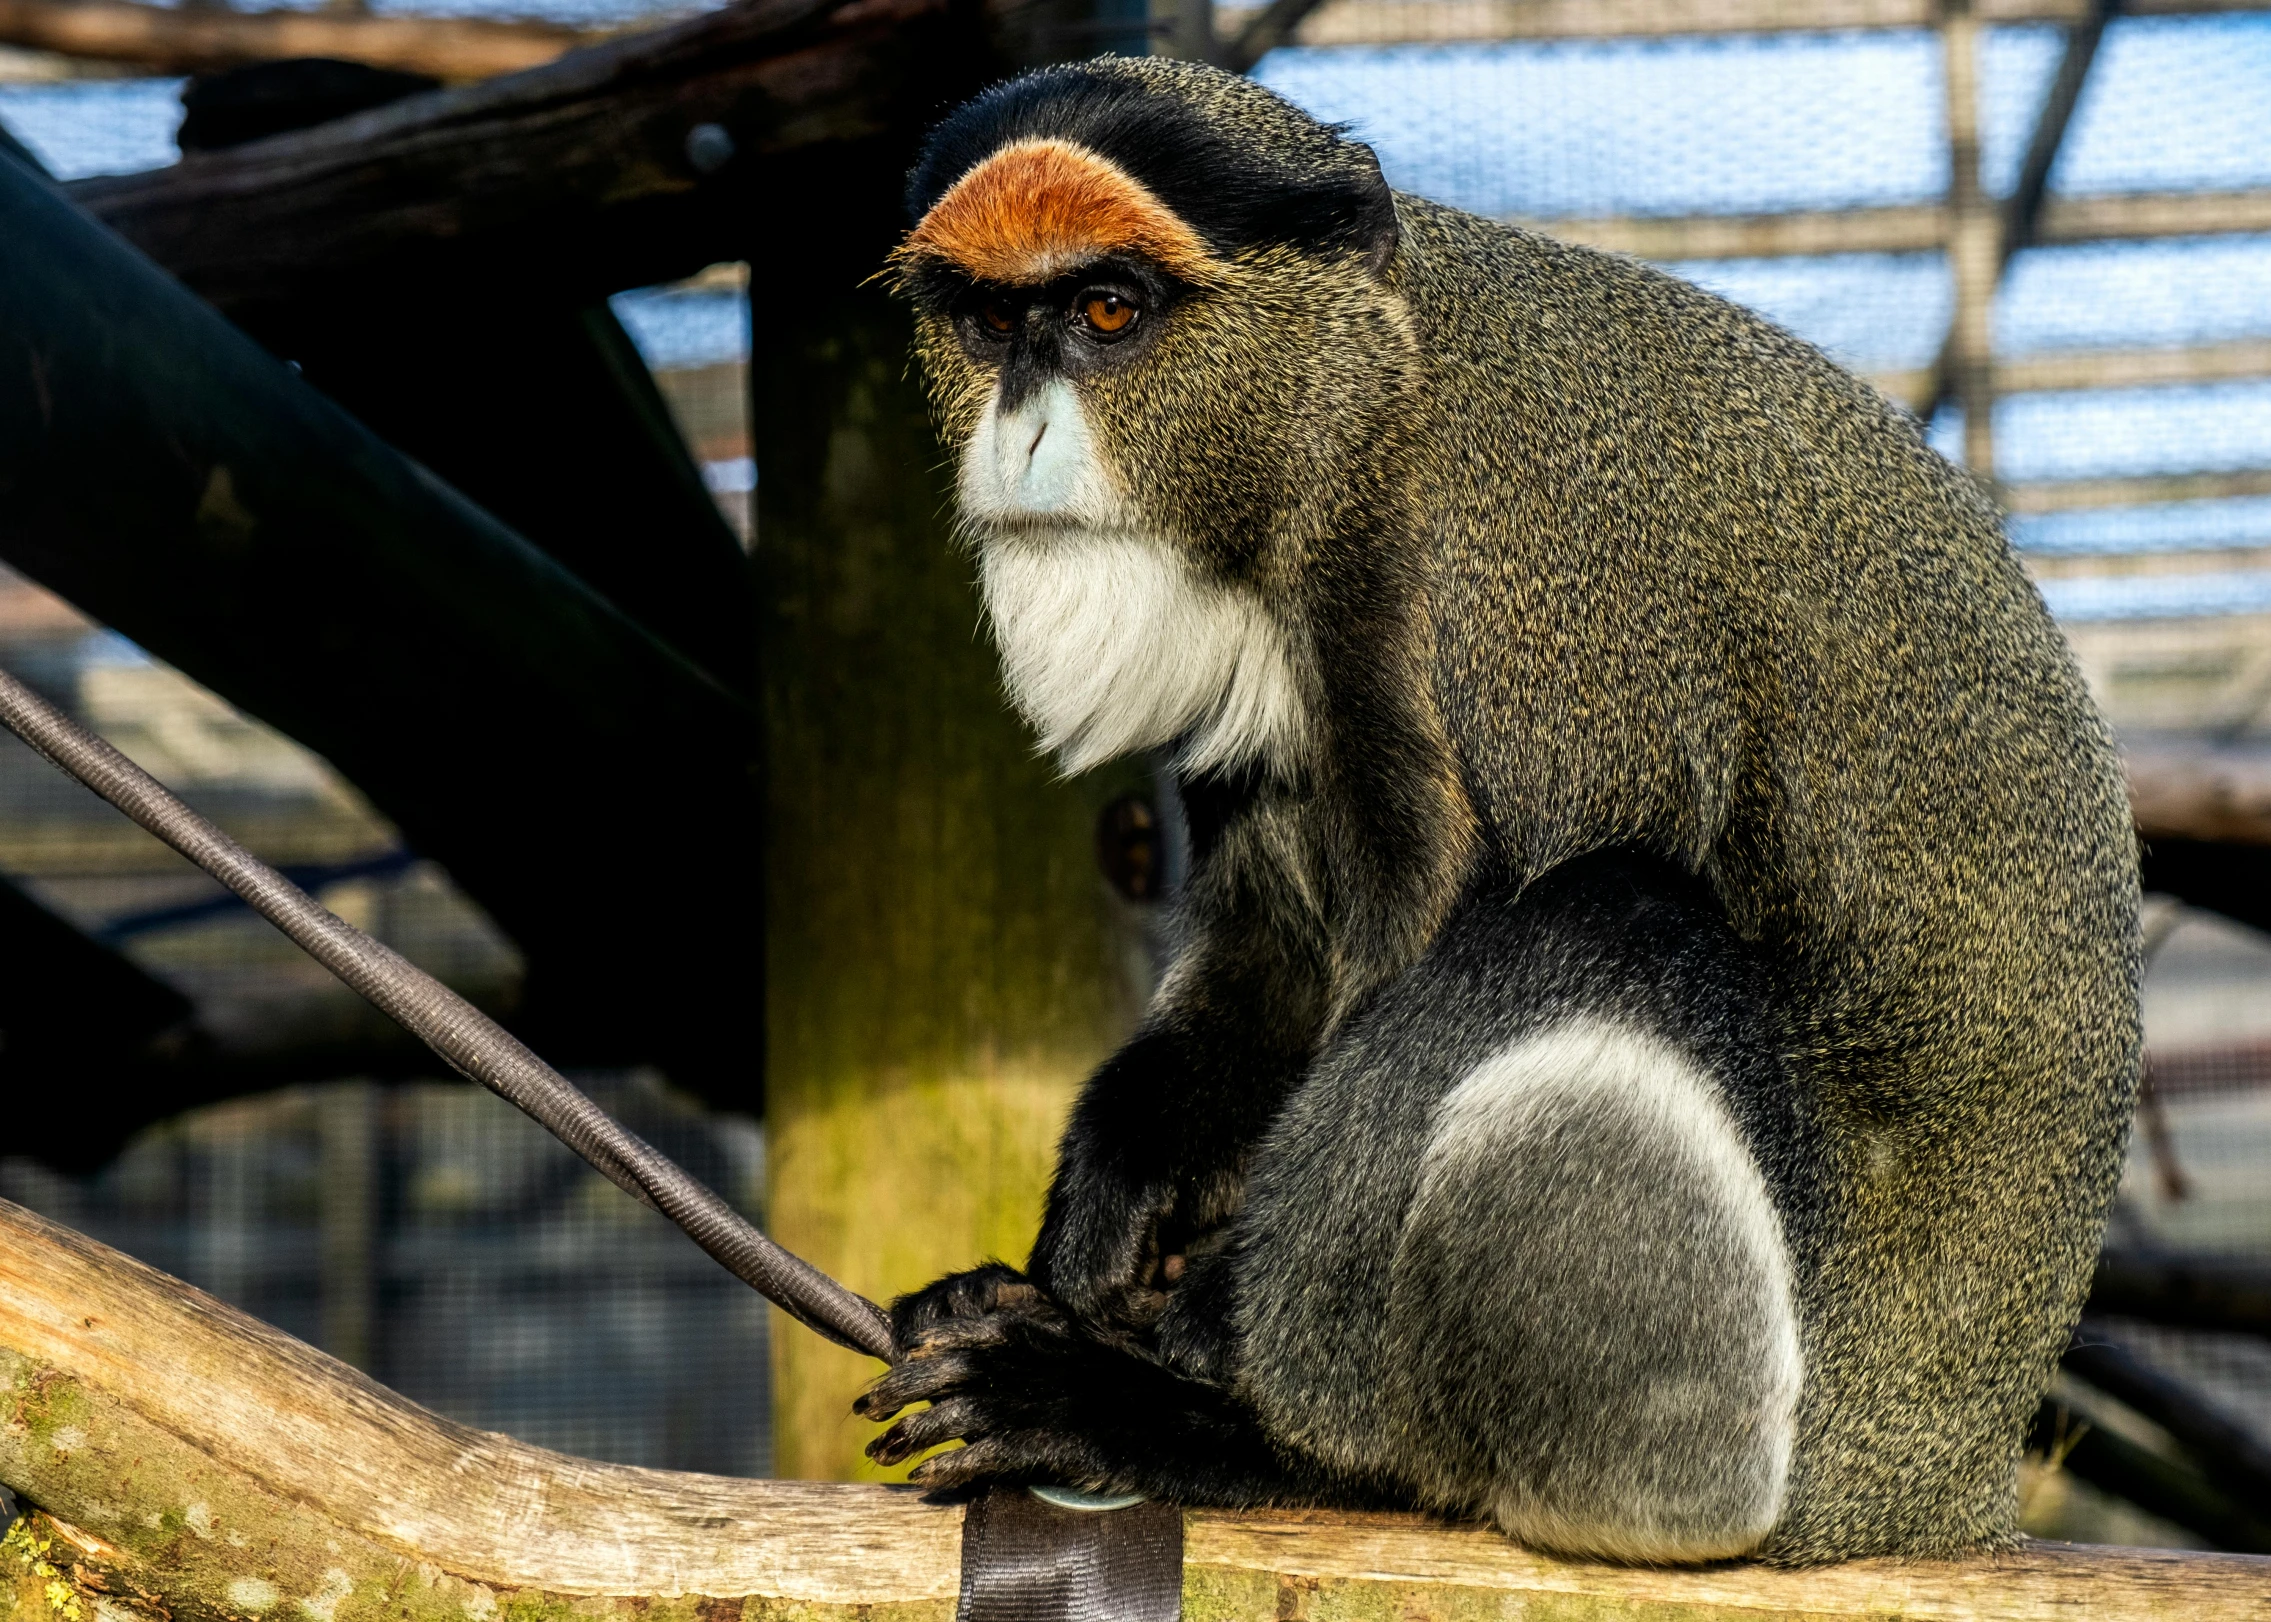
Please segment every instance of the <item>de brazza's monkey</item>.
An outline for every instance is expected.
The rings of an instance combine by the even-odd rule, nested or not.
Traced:
[[[1182,947],[1137,1035],[1092,1078],[1076,1107],[1031,1262],[948,1278],[894,1307],[910,1357],[861,1399],[878,1419],[926,1398],[873,1445],[887,1463],[959,1437],[915,1476],[941,1490],[1041,1480],[1205,1504],[1402,1502],[1487,1518],[1538,1547],[1649,1561],[1947,1551],[2010,1537],[2021,1437],[2078,1311],[2121,1158],[2137,1060],[2134,845],[2117,760],[2071,661],[1982,496],[1873,391],[1775,327],[1663,274],[1390,192],[1371,152],[1247,81],[1187,63],[1112,59],[1028,74],[966,104],[935,133],[910,184],[917,224],[897,254],[1011,695],[1069,771],[1135,750],[1170,749],[1193,829]]]

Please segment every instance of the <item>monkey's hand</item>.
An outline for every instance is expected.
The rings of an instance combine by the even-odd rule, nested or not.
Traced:
[[[1277,1452],[1248,1408],[1219,1387],[1184,1379],[1133,1350],[1090,1336],[1029,1284],[995,1279],[993,1309],[977,1315],[943,1316],[902,1337],[905,1359],[858,1398],[854,1412],[872,1420],[887,1420],[913,1403],[928,1401],[928,1410],[905,1415],[868,1446],[869,1457],[891,1466],[957,1438],[966,1446],[933,1456],[912,1473],[913,1482],[949,1498],[965,1498],[991,1485],[1056,1484],[1097,1492],[1132,1491],[1175,1503],[1232,1505],[1317,1501],[1300,1465]]]

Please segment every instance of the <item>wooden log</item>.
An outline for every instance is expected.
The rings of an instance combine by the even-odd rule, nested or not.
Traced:
[[[220,7],[163,7],[120,0],[0,0],[0,44],[56,52],[70,57],[128,63],[164,74],[199,74],[262,61],[301,57],[323,57],[430,75],[449,81],[478,79],[534,67],[598,37],[589,31],[545,22],[281,10],[242,12]]]
[[[679,25],[585,49],[526,73],[412,99],[315,129],[198,157],[162,171],[75,182],[72,195],[223,309],[338,288],[339,278],[492,277],[585,296],[670,278],[784,239],[773,229],[781,164],[837,142],[877,141],[887,150],[875,173],[892,170],[923,120],[1000,69],[1009,0],[993,22],[944,0],[746,0]],[[1562,237],[1663,260],[1935,249],[1948,238],[1946,209],[1925,205],[1741,216],[1567,218],[1531,223]],[[2271,229],[2271,191],[2054,199],[2044,210],[2040,240],[2054,242]],[[697,167],[687,142],[705,124],[726,132],[733,153],[720,167]]]
[[[1947,195],[1948,255],[1955,305],[1946,342],[1946,374],[1963,414],[1963,463],[1974,479],[1990,483],[1994,475],[1994,388],[1992,338],[1993,300],[2004,257],[2002,214],[1987,195],[1980,171],[1980,21],[1970,0],[1942,0],[1941,36],[1945,119],[1950,155]]]
[[[1428,42],[1673,37],[1687,35],[1857,29],[1918,29],[1937,21],[1937,0],[1329,0],[1295,30],[1292,43],[1307,46],[1373,45]],[[1979,0],[1978,14],[1985,23],[2078,23],[2088,14],[2088,0]],[[2124,9],[2134,15],[2183,15],[2262,9],[2263,0],[2132,0]],[[1216,11],[1220,32],[1228,38],[1253,25],[1267,7],[1259,5],[1223,6]]]
[[[2100,1259],[2088,1301],[2091,1314],[2125,1317],[2176,1327],[2271,1336],[2271,1267],[2243,1258],[2109,1252]]]
[[[2005,393],[2124,388],[2246,380],[2271,376],[2271,339],[2240,339],[2193,346],[2049,352],[2002,361],[1994,368],[1997,392]]]
[[[1523,218],[1511,222],[1566,241],[1661,262],[1815,256],[1824,254],[1919,252],[1940,248],[1947,239],[1947,210],[1938,203],[1827,211],[1795,211],[1761,214]]]
[[[2241,544],[2237,545],[2118,553],[2029,553],[2023,559],[2029,575],[2037,581],[2080,579],[2131,579],[2238,572],[2271,572],[2271,544]]]
[[[1525,218],[1513,222],[1561,239],[1662,262],[1811,256],[1842,253],[1922,252],[1944,247],[1949,236],[1948,211],[1937,203],[1840,210],[1742,214]],[[2053,197],[2044,204],[2035,240],[2049,245],[2190,235],[2246,234],[2271,230],[2271,189]]]
[[[2271,189],[2223,192],[2208,191],[2053,197],[2044,204],[2036,242],[2047,246],[2106,240],[2132,240],[2178,236],[2255,233],[2271,230]]]
[[[2249,380],[2271,376],[2271,339],[2237,339],[2206,344],[2132,349],[2097,349],[2039,353],[2000,360],[1993,366],[1993,386],[1997,394],[2147,387]],[[1937,385],[1932,368],[1869,372],[1869,380],[1889,397],[1906,405],[1926,397]]]
[[[2123,0],[2093,0],[2086,17],[2067,27],[2059,64],[2038,111],[2019,174],[1999,206],[1999,229],[1980,232],[1992,250],[1989,263],[1975,268],[1966,261],[1964,230],[1959,226],[1949,254],[1956,284],[1956,312],[1928,374],[1904,400],[1916,416],[1929,421],[1952,392],[1964,402],[1966,442],[1988,431],[1977,420],[1990,412],[1998,388],[1988,332],[1974,329],[1974,313],[1967,308],[1967,281],[1974,275],[1989,276],[1986,296],[1990,299],[2013,258],[2035,241],[2049,184],[2106,29]],[[1951,197],[1966,172],[1960,162],[1952,166]],[[1978,179],[1975,147],[1966,186],[1976,189]],[[1988,470],[1966,455],[1983,478]]]
[[[0,1479],[35,1511],[0,1551],[0,1616],[7,1622],[164,1622],[572,1622],[948,1622],[957,1588],[960,1511],[889,1487],[732,1480],[580,1461],[441,1420],[322,1354],[118,1253],[0,1201]],[[1282,1622],[1286,1619],[1556,1617],[1578,1622],[1756,1622],[1763,1618],[2225,1622],[2261,1617],[2271,1561],[2241,1556],[2033,1544],[1965,1561],[1862,1561],[1820,1569],[1638,1570],[1544,1559],[1490,1532],[1383,1514],[1187,1512],[1184,1615],[1188,1622]]]
[[[2144,891],[2162,893],[2262,931],[2271,932],[2271,846],[2159,836],[2141,843],[2140,878]],[[2111,1313],[2129,1313],[2133,1309],[2108,1302],[2096,1302],[2093,1309]],[[2219,1299],[2218,1312],[2233,1303]],[[2183,1322],[2161,1316],[2156,1321]],[[2134,1316],[2155,1316],[2139,1310]],[[2200,1327],[2214,1327],[2204,1320]]]
[[[161,1034],[181,1035],[193,1012],[189,1000],[120,953],[114,945],[92,939],[14,883],[0,877],[0,954],[10,966],[0,977],[0,1036],[12,1078],[67,1073],[98,1085],[132,1063]],[[24,760],[16,769],[46,769]]]
[[[2129,476],[2012,483],[2000,491],[2007,510],[2016,516],[2185,501],[2205,501],[2271,494],[2271,468],[2228,471]]]
[[[2271,1547],[2271,1526],[2257,1516],[2249,1499],[2236,1499],[2223,1491],[2188,1459],[2166,1456],[2091,1418],[2085,1390],[2063,1387],[2072,1409],[2061,1402],[2049,1406],[2055,1424],[2038,1428],[2036,1440],[2051,1440],[2061,1428],[2066,1433],[2061,1470],[2138,1509],[2189,1531],[2216,1548],[2259,1553]]]
[[[2271,753],[2250,749],[2133,744],[2124,751],[2133,811],[2141,835],[2147,840],[2182,839],[2251,846],[2271,846]]]
[[[2087,1320],[2062,1359],[2063,1369],[2162,1427],[2200,1466],[2212,1482],[2237,1505],[2249,1506],[2258,1519],[2251,1544],[2218,1540],[2224,1547],[2246,1547],[2250,1552],[2271,1553],[2271,1449],[2248,1422],[2236,1418],[2186,1380],[2179,1379],[2106,1336],[2103,1326]]]
[[[890,191],[922,124],[997,68],[981,15],[951,0],[741,0],[677,25],[588,47],[524,73],[418,96],[315,128],[192,157],[164,170],[75,182],[72,196],[214,304],[229,310],[316,293],[339,298],[342,278],[367,286],[451,276],[459,296],[476,299],[488,281],[589,298],[691,274],[707,264],[805,241],[813,223],[776,218],[769,193],[781,170],[848,143],[881,142],[887,150],[874,168]]]
[[[307,299],[290,311],[264,311],[248,330],[273,353],[290,356],[305,378],[393,446],[425,466],[550,555],[631,617],[741,696],[754,692],[753,608],[744,551],[721,515],[642,357],[606,304],[563,308],[538,298],[468,299],[462,289],[442,284],[352,300]]]

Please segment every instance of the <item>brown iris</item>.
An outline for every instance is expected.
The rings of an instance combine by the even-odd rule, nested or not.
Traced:
[[[998,334],[1008,334],[1015,326],[1014,313],[1008,304],[996,301],[984,304],[979,311],[981,320],[989,329]]]
[[[1133,302],[1116,293],[1097,291],[1086,295],[1082,303],[1083,314],[1088,325],[1101,334],[1117,334],[1125,330],[1134,320],[1137,312]]]

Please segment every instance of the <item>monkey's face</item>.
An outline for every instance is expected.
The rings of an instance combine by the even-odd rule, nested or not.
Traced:
[[[960,503],[1013,696],[1071,770],[1132,750],[1176,745],[1187,769],[1253,762],[1297,771],[1309,742],[1300,576],[1350,480],[1403,431],[1393,418],[1413,370],[1408,325],[1381,271],[1392,244],[1223,243],[1122,165],[1086,143],[1054,136],[1000,140],[943,187],[895,258],[919,314],[918,350],[957,469]]]

